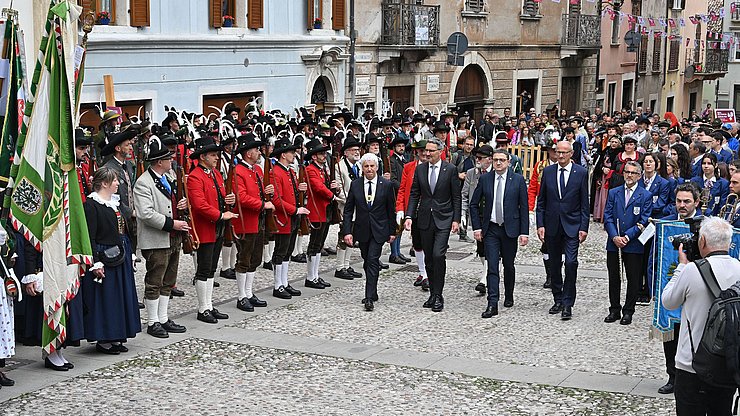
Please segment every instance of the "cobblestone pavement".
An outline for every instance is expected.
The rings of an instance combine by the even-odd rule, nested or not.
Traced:
[[[46,414],[60,406],[59,399],[61,392],[70,399],[62,403],[66,414],[204,414],[221,415],[244,414],[317,414],[340,415],[412,414],[601,415],[669,415],[674,404],[669,400],[620,394],[492,380],[484,378],[290,352],[193,338],[57,384],[54,389],[40,390],[2,403],[4,415]]]

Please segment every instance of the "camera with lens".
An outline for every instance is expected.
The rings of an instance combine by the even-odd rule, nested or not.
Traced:
[[[699,234],[701,223],[704,218],[703,216],[696,216],[696,217],[685,219],[684,222],[689,225],[691,235],[685,235],[675,236],[672,241],[672,244],[675,250],[678,250],[680,245],[683,244],[683,252],[686,254],[688,261],[692,262],[701,258],[698,246]]]

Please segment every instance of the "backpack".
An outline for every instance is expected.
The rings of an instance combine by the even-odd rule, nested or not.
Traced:
[[[726,290],[721,290],[708,260],[700,259],[695,261],[703,280],[714,299],[710,307],[707,320],[700,342],[696,349],[692,338],[690,322],[687,321],[691,346],[693,355],[692,366],[699,378],[706,383],[713,386],[723,388],[735,388],[740,386],[740,280]]]

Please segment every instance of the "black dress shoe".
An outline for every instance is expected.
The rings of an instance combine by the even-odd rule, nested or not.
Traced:
[[[219,312],[216,308],[212,308],[211,313],[214,318],[219,319],[229,319],[229,315],[224,313]]]
[[[327,282],[320,277],[318,278],[318,282],[324,286],[325,287],[331,287],[331,284]]]
[[[0,386],[10,387],[15,385],[15,381],[8,378],[4,373],[0,372]]]
[[[210,310],[206,310],[202,313],[198,312],[197,316],[197,320],[207,323],[211,324],[215,324],[219,321],[212,315]]]
[[[347,269],[342,269],[340,270],[336,270],[334,274],[334,277],[346,280],[353,280],[354,276],[347,271]]]
[[[549,278],[548,277],[543,285],[543,288],[548,289],[552,288],[551,287],[551,279]]]
[[[250,299],[249,297],[249,302],[255,307],[265,307],[267,306],[267,302],[259,299],[256,295],[253,295]]]
[[[302,253],[296,256],[291,256],[291,260],[292,262],[303,263],[307,263],[306,253]]]
[[[561,314],[561,319],[564,320],[570,320],[572,317],[572,307],[568,306],[564,306],[562,311]]]
[[[45,358],[45,368],[51,369],[55,371],[68,371],[69,369],[63,365],[59,366],[53,364],[48,358]]]
[[[407,263],[412,261],[411,260],[411,259],[402,254],[401,255],[400,253],[398,257],[402,260]]]
[[[173,287],[171,290],[171,297],[184,297],[185,293],[184,291],[177,288],[178,287]]]
[[[412,248],[410,248],[409,252],[409,256],[414,257],[415,257],[415,251],[412,246]]]
[[[482,283],[478,283],[475,288],[475,291],[479,292],[481,294],[486,294],[486,285]]]
[[[421,286],[424,279],[423,276],[419,275],[414,282],[413,285],[414,286],[416,287]]]
[[[617,321],[620,320],[621,316],[619,312],[611,312],[604,318],[604,322],[607,323],[612,323]]]
[[[563,311],[563,307],[562,303],[556,303],[549,309],[548,313],[551,314],[556,314]]]
[[[213,287],[215,288],[220,287],[220,283],[219,283],[215,281],[213,283]]]
[[[322,255],[326,255],[330,256],[338,254],[337,253],[336,249],[329,247],[325,247],[322,251]]]
[[[100,352],[104,354],[113,355],[119,355],[120,353],[117,349],[112,346],[108,348],[103,348],[100,344],[96,344],[96,351]]]
[[[292,296],[301,296],[301,291],[296,289],[289,285],[285,287],[285,290]]]
[[[435,299],[434,303],[433,303],[431,308],[433,312],[440,312],[442,311],[444,307],[443,299],[439,294]]]
[[[424,278],[421,283],[421,287],[423,291],[428,291],[429,289],[429,282],[428,278]]]
[[[379,262],[380,269],[384,270],[389,269],[389,265],[384,263],[380,261]]]
[[[272,270],[273,270],[273,265],[271,261],[269,262],[264,262],[262,266],[263,269]]]
[[[291,294],[286,291],[285,287],[281,285],[278,289],[273,289],[273,297],[275,297],[283,299],[290,299],[292,298]]]
[[[165,330],[159,322],[155,322],[154,324],[148,326],[147,329],[147,334],[157,338],[168,338],[169,336],[168,331]]]
[[[254,307],[249,301],[246,297],[242,299],[238,300],[236,304],[237,308],[243,311],[248,312],[254,312]]]
[[[352,267],[348,267],[347,270],[348,273],[355,278],[359,278],[363,277],[362,273],[356,272]]]
[[[389,256],[389,262],[393,264],[405,265],[407,263],[399,257],[397,256]]]
[[[140,310],[145,308],[145,307],[144,303],[140,302],[138,302],[138,307]]]
[[[508,299],[504,301],[503,306],[507,308],[513,307],[514,303],[515,302],[511,299]]]
[[[306,279],[304,283],[304,286],[308,288],[319,289],[323,289],[326,287],[317,281],[314,281]]]
[[[162,326],[167,332],[172,333],[185,333],[186,331],[186,327],[178,324],[173,321],[171,319],[166,322],[167,323],[161,324]]]
[[[234,280],[236,279],[236,275],[234,270],[232,269],[221,269],[219,276],[226,279]]]
[[[113,344],[111,348],[119,352],[120,353],[125,353],[129,352],[129,349],[122,344],[118,343],[120,344]]]
[[[372,299],[365,299],[364,305],[364,309],[367,311],[373,311],[374,307],[374,303],[373,303]]]
[[[622,317],[619,323],[621,324],[619,325],[630,325],[632,322],[632,314],[625,313]]]
[[[661,394],[672,394],[674,391],[674,382],[670,379],[666,384],[662,386],[658,389],[658,393]]]
[[[73,364],[70,362],[66,362],[62,365],[65,367],[70,370],[75,368],[74,364]],[[0,385],[2,385],[1,380],[0,381]]]
[[[482,318],[490,318],[494,316],[498,315],[498,308],[489,305],[487,308],[481,315]]]
[[[426,308],[431,308],[435,301],[436,300],[436,296],[434,295],[430,295],[428,299],[424,302],[423,307]]]

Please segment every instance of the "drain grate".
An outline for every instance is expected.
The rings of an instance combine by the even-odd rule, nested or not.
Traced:
[[[395,269],[395,272],[417,272],[418,270],[418,268],[416,264],[414,263],[415,264],[410,264],[400,267],[397,269]]]
[[[468,257],[474,253],[466,252],[454,252],[448,251],[445,257],[449,260],[460,260],[464,259]]]

